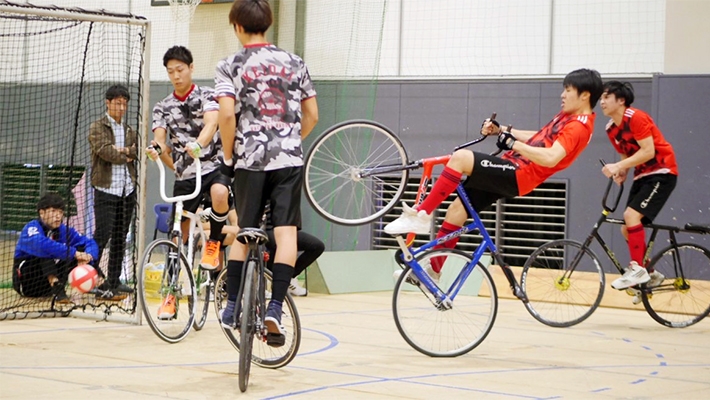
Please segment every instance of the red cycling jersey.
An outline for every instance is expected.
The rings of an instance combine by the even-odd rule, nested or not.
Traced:
[[[594,125],[595,114],[568,114],[561,112],[525,143],[531,146],[550,148],[557,140],[564,148],[567,154],[558,164],[552,167],[546,167],[536,164],[520,154],[513,151],[506,152],[501,158],[509,160],[518,166],[516,173],[519,195],[524,195],[530,192],[555,173],[570,166],[586,147],[591,139]]]
[[[630,107],[625,110],[621,123],[618,127],[611,119],[606,128],[607,134],[612,144],[619,153],[628,157],[634,155],[640,148],[638,141],[652,136],[655,152],[654,158],[634,167],[634,180],[651,174],[668,173],[678,176],[678,168],[673,148],[666,140],[650,116],[644,111]]]

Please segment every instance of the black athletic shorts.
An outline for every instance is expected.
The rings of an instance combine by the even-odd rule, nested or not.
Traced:
[[[239,228],[249,227],[256,228],[260,227],[266,203],[270,200],[271,222],[274,227],[285,226],[296,226],[299,230],[301,226],[300,204],[302,181],[302,167],[289,167],[270,171],[253,171],[237,169],[235,173],[233,193],[235,198],[235,209],[237,213]]]
[[[627,203],[627,207],[631,208],[643,215],[642,223],[651,223],[661,210],[675,188],[678,176],[670,174],[653,174],[638,179],[634,181],[631,187]]]
[[[474,209],[479,213],[487,208],[496,201],[501,198],[511,198],[517,196],[519,192],[516,176],[517,166],[510,161],[483,153],[474,152],[474,165],[472,173],[465,181],[463,185],[466,193]]]
[[[214,171],[202,176],[201,188],[201,192],[197,197],[183,202],[183,209],[193,213],[197,211],[197,210],[203,202],[203,197],[205,193],[209,193],[212,185],[217,184],[221,184],[228,188],[230,187],[231,183],[230,178],[224,175],[217,170]],[[195,190],[196,178],[179,181],[175,181],[173,191],[173,196],[185,195],[190,194]]]

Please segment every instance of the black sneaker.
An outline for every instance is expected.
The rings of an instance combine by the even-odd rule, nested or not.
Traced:
[[[101,286],[106,287],[102,285],[89,292],[94,294],[97,300],[116,301],[124,300],[127,296],[124,294],[116,292],[110,289],[104,290]]]
[[[117,286],[118,287],[113,288],[113,291],[116,292],[131,294],[134,293],[134,289],[131,287],[125,284],[122,283]]]
[[[285,343],[285,339],[286,329],[281,325],[282,305],[278,304],[274,301],[271,301],[268,306],[264,322],[267,328],[267,345],[274,347],[282,347]]]
[[[71,301],[67,295],[64,289],[64,285],[63,285],[59,283],[55,283],[55,284],[51,286],[51,291],[54,297],[56,303],[60,303],[64,304],[71,303]]]

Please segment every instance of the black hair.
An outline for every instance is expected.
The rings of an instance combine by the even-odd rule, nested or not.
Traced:
[[[189,49],[183,46],[173,46],[166,51],[163,58],[163,64],[165,68],[170,60],[175,60],[183,62],[189,66],[193,63],[193,57]]]
[[[578,95],[586,91],[590,93],[589,103],[592,110],[596,105],[603,92],[603,84],[600,74],[596,70],[588,69],[578,69],[567,74],[563,82],[563,86],[566,88],[570,86],[577,89]]]
[[[119,84],[118,85],[114,85],[108,88],[105,94],[105,99],[110,101],[117,98],[125,98],[126,100],[130,100],[129,90],[124,86]]]
[[[613,81],[609,81],[604,84],[603,89],[603,93],[612,94],[618,99],[624,99],[624,103],[626,107],[630,107],[633,102],[635,98],[634,94],[634,90],[632,84],[628,82]]]
[[[235,27],[238,25],[243,27],[246,33],[255,34],[262,34],[266,32],[273,22],[272,12],[269,4],[267,0],[235,0],[229,14],[229,23]]]
[[[48,193],[41,197],[37,204],[37,211],[44,210],[51,208],[63,210],[65,209],[66,203],[60,195],[56,193]]]

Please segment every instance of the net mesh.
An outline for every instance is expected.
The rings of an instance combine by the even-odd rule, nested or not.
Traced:
[[[192,19],[194,14],[197,7],[203,0],[168,0],[171,9],[172,17],[175,22],[182,23],[189,23]]]
[[[38,200],[47,193],[58,193],[67,205],[63,223],[85,236],[94,238],[98,227],[105,228],[111,216],[94,213],[109,204],[99,204],[91,184],[92,153],[88,138],[91,124],[106,115],[105,91],[112,85],[120,84],[127,88],[130,98],[122,120],[126,130],[140,128],[141,95],[146,31],[144,25],[97,21],[114,17],[135,22],[141,19],[132,15],[10,4],[0,1],[0,51],[3,55],[0,65],[0,216],[0,319],[47,315],[65,315],[74,310],[135,314],[135,296],[109,296],[98,293],[82,294],[66,283],[72,264],[60,260],[72,260],[70,254],[48,256],[45,249],[29,244],[18,251],[18,241],[24,231],[28,240],[37,234],[26,225],[39,217],[36,208]],[[117,264],[119,278],[123,284],[133,288],[136,252],[133,239],[136,223],[136,211],[130,207],[131,216],[126,236],[108,239],[103,256],[95,265],[108,277],[109,250],[121,241],[126,245]],[[54,271],[71,303],[60,303],[48,292],[49,272],[44,268],[21,262],[36,258],[48,259],[57,267]],[[53,235],[52,240],[65,245],[69,242]],[[144,147],[138,133],[136,147]],[[136,181],[134,193],[139,194],[141,189]],[[127,161],[139,168],[138,162]]]

